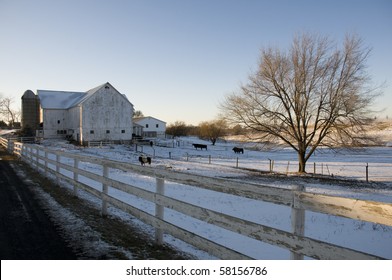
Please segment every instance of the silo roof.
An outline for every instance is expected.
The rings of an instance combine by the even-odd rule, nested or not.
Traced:
[[[30,90],[26,90],[23,95],[22,98],[25,99],[34,99],[38,97],[34,94],[34,92]]]

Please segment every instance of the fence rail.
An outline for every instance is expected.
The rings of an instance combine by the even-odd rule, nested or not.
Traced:
[[[19,156],[31,165],[42,172],[53,174],[59,182],[63,180],[74,186],[75,195],[79,189],[83,189],[102,200],[102,214],[106,215],[108,204],[123,210],[129,213],[142,221],[156,228],[156,239],[158,243],[162,242],[164,232],[182,240],[222,259],[249,259],[250,257],[193,233],[167,221],[163,218],[165,209],[171,209],[188,216],[245,236],[283,248],[292,252],[292,258],[302,258],[306,256],[318,259],[377,259],[381,257],[309,238],[303,235],[304,221],[304,211],[312,211],[391,226],[392,226],[392,204],[309,193],[304,192],[300,189],[292,190],[226,180],[156,168],[147,168],[137,165],[90,156],[68,153],[63,151],[53,150],[36,145],[25,144],[16,142],[8,142],[1,139],[0,143]],[[208,209],[179,200],[165,195],[165,180],[204,189],[291,207],[292,211],[292,232],[285,231],[234,217],[227,214]],[[156,191],[150,191],[110,178],[109,169],[121,170],[155,178],[156,182]],[[155,214],[148,213],[142,209],[137,208],[109,194],[110,187],[119,190],[151,202],[155,204]],[[94,173],[80,168],[82,162],[102,166],[101,174]],[[80,181],[80,176],[98,182],[103,188],[97,189]],[[65,171],[70,172],[70,176],[64,175]],[[64,158],[72,164],[64,163]]]
[[[108,145],[110,145],[114,144],[114,141],[106,140],[108,141],[88,141],[87,146],[90,147],[100,147]]]

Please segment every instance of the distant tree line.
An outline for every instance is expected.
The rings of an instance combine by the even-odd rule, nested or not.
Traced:
[[[166,129],[166,133],[174,137],[189,136],[196,136],[202,139],[210,141],[214,146],[218,139],[228,135],[240,135],[244,134],[244,129],[240,125],[236,125],[232,127],[228,126],[228,125],[224,119],[217,119],[209,121],[204,121],[198,124],[197,126],[193,125],[189,125],[182,121],[177,121],[168,125]]]

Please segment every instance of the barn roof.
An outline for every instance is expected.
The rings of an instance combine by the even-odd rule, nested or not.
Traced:
[[[41,90],[37,90],[37,93],[40,99],[41,107],[44,109],[67,109],[73,106],[78,103],[78,101],[87,93],[83,92],[71,92],[63,91]]]
[[[86,92],[74,92],[64,91],[42,90],[37,90],[37,93],[40,99],[41,107],[44,109],[68,109],[84,102],[85,101],[100,89],[105,86],[109,86],[114,87],[109,84],[110,83],[106,83],[89,90]],[[129,102],[126,96],[122,94],[123,97]]]

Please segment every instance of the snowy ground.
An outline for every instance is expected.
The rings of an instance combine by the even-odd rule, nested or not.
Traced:
[[[208,151],[194,150],[192,143],[210,143],[194,138],[183,138],[177,141],[168,141],[156,143],[167,147],[156,146],[137,146],[123,146],[119,145],[99,148],[80,148],[64,143],[47,142],[43,145],[51,146],[55,149],[63,149],[73,153],[82,153],[138,164],[138,157],[141,152],[153,156],[153,164],[145,168],[163,167],[208,176],[225,177],[235,180],[245,180],[277,187],[290,188],[299,184],[304,185],[307,191],[354,198],[392,203],[392,147],[373,147],[365,150],[333,152],[327,149],[317,153],[311,160],[308,166],[308,172],[313,172],[313,162],[316,162],[316,172],[334,176],[334,178],[359,180],[357,185],[351,181],[342,185],[340,180],[335,183],[320,181],[299,179],[290,175],[297,168],[296,155],[289,149],[270,151],[258,151],[245,145],[245,154],[233,154],[232,147],[240,143],[220,142],[214,146],[208,145]],[[392,259],[392,228],[386,226],[306,211],[305,235],[316,239]],[[174,183],[165,182],[166,195],[214,210],[255,222],[287,231],[291,231],[291,208],[223,194]],[[164,219],[217,242],[223,244],[257,259],[289,259],[290,253],[286,250],[247,238],[188,217],[171,210],[166,210]],[[150,190],[155,190],[155,180],[148,177],[112,170],[110,177]],[[113,189],[110,194],[153,214],[155,210],[154,204]],[[165,241],[202,259],[214,258],[195,249],[167,235]],[[274,160],[274,171],[288,173],[289,177],[259,177],[257,172],[247,170],[269,171],[269,159]],[[82,164],[81,168],[97,173],[102,174],[101,167],[91,164]],[[369,179],[374,183],[364,184],[366,165],[369,164]],[[82,181],[98,189],[101,185],[82,177]],[[112,213],[121,216],[125,221],[130,219],[124,213],[112,209]],[[139,224],[149,232],[153,232],[152,228]],[[100,203],[84,194],[85,198]],[[235,168],[237,164],[237,156],[239,168]]]

